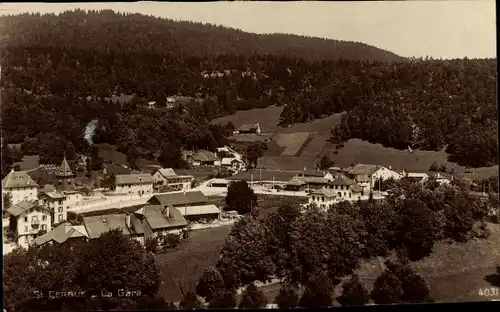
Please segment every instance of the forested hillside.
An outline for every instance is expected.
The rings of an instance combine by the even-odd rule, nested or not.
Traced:
[[[496,76],[494,60],[418,61],[410,63],[390,53],[361,44],[281,35],[260,36],[224,28],[184,22],[176,22],[138,15],[124,15],[109,11],[93,12],[74,11],[56,15],[21,15],[0,18],[2,80],[2,126],[4,143],[23,143],[23,154],[40,154],[42,163],[58,163],[69,141],[77,152],[90,153],[90,144],[84,137],[84,130],[91,120],[98,120],[92,143],[111,143],[134,159],[139,156],[152,159],[182,147],[213,149],[224,142],[231,128],[207,125],[210,120],[242,110],[283,104],[282,125],[310,120],[341,111],[349,111],[342,132],[336,131],[338,140],[357,137],[402,148],[409,144],[413,147],[437,148],[446,143],[456,161],[476,166],[496,163],[496,99],[494,95]],[[182,95],[205,100],[189,102],[168,110],[162,106],[169,95]],[[131,102],[112,104],[105,98],[122,94],[136,94]],[[420,127],[417,139],[409,140],[408,124]],[[158,109],[147,109],[147,101],[156,101]],[[2,157],[2,164],[10,164]]]

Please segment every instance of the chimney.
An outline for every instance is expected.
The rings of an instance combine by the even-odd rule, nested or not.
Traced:
[[[388,168],[390,170],[392,170],[392,166],[390,164]]]
[[[168,218],[170,217],[170,207],[167,205],[165,205],[163,210],[163,214]]]
[[[107,224],[107,218],[103,216],[102,218],[102,222],[105,224]]]
[[[131,222],[131,218],[130,214],[126,214],[126,225],[130,228],[132,228]]]

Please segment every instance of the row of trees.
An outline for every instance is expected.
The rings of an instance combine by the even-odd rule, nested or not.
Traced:
[[[416,283],[424,285],[420,277],[404,268],[408,261],[416,261],[431,254],[435,242],[447,239],[463,242],[472,237],[484,237],[488,235],[484,221],[488,214],[489,206],[468,194],[469,190],[459,181],[450,185],[440,185],[433,180],[423,187],[402,181],[394,183],[391,194],[386,201],[371,201],[354,203],[342,202],[326,212],[313,206],[302,215],[295,206],[284,206],[262,219],[250,210],[248,215],[234,226],[221,253],[221,259],[208,275],[221,274],[225,289],[237,288],[258,281],[266,282],[275,277],[283,279],[287,284],[304,290],[303,296],[311,296],[311,302],[324,300],[319,297],[331,298],[331,291],[327,297],[323,290],[332,290],[342,279],[353,274],[362,259],[369,260],[379,256],[386,257],[395,252],[402,261],[402,267],[395,267],[380,277],[380,291],[370,294],[373,300],[380,303],[411,302],[414,295],[405,294],[405,289]],[[198,294],[205,297],[214,291],[201,287]],[[387,284],[396,289],[393,294],[387,294]],[[428,300],[428,291],[420,295],[420,301]],[[402,274],[408,277],[401,278],[399,284],[394,281]]]
[[[172,304],[167,304],[159,294],[158,290],[161,282],[160,271],[151,253],[146,252],[138,242],[125,236],[120,232],[115,230],[104,234],[99,238],[87,242],[75,241],[59,245],[44,245],[40,247],[31,247],[27,250],[19,248],[4,256],[4,308],[8,311],[53,311],[139,309],[170,308]],[[119,289],[139,291],[132,296],[120,296]],[[113,293],[112,297],[102,297],[103,293]],[[66,294],[73,291],[73,296]],[[74,296],[75,292],[81,295]]]

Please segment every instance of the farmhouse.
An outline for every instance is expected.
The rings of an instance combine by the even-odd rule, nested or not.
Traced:
[[[402,177],[406,180],[410,181],[414,183],[420,183],[422,184],[429,180],[429,175],[426,173],[408,172],[404,171],[402,174]]]
[[[37,201],[21,201],[7,210],[10,216],[9,224],[10,230],[16,232],[18,240],[17,243],[21,246],[27,248],[33,239],[51,230],[52,221],[51,212],[47,207],[38,205]]]
[[[254,123],[256,124],[244,124],[238,128],[236,129],[235,133],[238,134],[260,134],[261,132],[260,124],[258,123]]]
[[[88,233],[83,225],[72,225],[67,222],[61,224],[51,231],[47,233],[36,238],[34,241],[35,244],[40,246],[48,243],[51,244],[60,244],[64,243],[68,241],[75,241],[79,240],[86,241],[88,240]]]
[[[324,189],[317,189],[308,194],[308,204],[310,205],[314,204],[318,206],[320,208],[324,210],[331,208],[334,204],[338,202],[336,193],[333,191],[326,189],[322,188]]]
[[[14,205],[22,201],[37,201],[37,190],[38,186],[33,179],[29,176],[27,172],[21,171],[15,171],[12,169],[10,173],[2,180],[2,195],[9,193],[11,197],[11,205]]]
[[[177,193],[155,195],[147,202],[151,205],[157,205],[165,207],[173,207],[179,209],[180,213],[189,221],[197,221],[202,219],[209,220],[219,219],[220,214],[220,210],[216,205],[208,203],[206,196],[200,191],[191,192]]]
[[[307,183],[297,177],[293,177],[290,181],[287,182],[284,188],[284,190],[289,191],[296,191],[298,192],[305,191],[307,186]]]
[[[436,174],[432,176],[439,184],[450,184],[453,179],[453,176],[447,177],[441,173],[436,173]]]
[[[128,174],[124,175],[116,175],[116,188],[115,192],[118,194],[130,194],[149,195],[153,193],[153,177],[149,174]]]
[[[295,178],[304,182],[306,189],[320,189],[325,187],[330,181],[328,178],[320,177],[297,176],[296,176]]]
[[[235,158],[239,160],[243,160],[243,159],[242,155],[230,147],[228,146],[224,146],[222,147],[218,147],[217,149],[217,153],[222,153],[220,154],[227,153],[225,154],[230,155],[233,156],[228,158]]]
[[[123,214],[110,214],[106,215],[94,216],[83,217],[83,223],[85,228],[88,234],[88,238],[91,239],[99,238],[102,234],[111,230],[121,230],[124,235],[130,235],[133,233],[127,224],[127,215]]]
[[[202,166],[200,165],[209,166],[220,166],[220,161],[216,156],[215,154],[209,151],[203,150],[198,150],[200,151],[192,152],[185,152],[185,158],[188,163],[193,166]]]
[[[358,185],[352,180],[344,176],[340,176],[328,183],[328,184],[325,188],[336,192],[340,200],[341,199],[359,198],[362,194],[362,188]]]
[[[194,179],[194,177],[190,175],[177,175],[172,168],[164,168],[162,169],[158,169],[153,175],[153,181],[155,185],[166,186],[170,189],[175,191],[182,190],[187,190],[191,188],[191,184]]]
[[[158,205],[147,205],[134,212],[133,216],[128,216],[130,222],[130,226],[138,233],[143,233],[143,242],[149,239],[158,237],[159,235],[174,234],[179,234],[187,228],[187,222],[177,208],[173,207]]]
[[[239,159],[235,158],[222,158],[221,162],[221,166],[224,168],[230,169],[237,172],[241,171],[244,169],[245,165],[243,161]]]
[[[400,174],[390,169],[377,165],[362,164],[358,164],[348,171],[347,175],[360,185],[362,187],[364,192],[368,192],[373,189],[377,180],[386,180],[392,178],[396,180],[403,178]]]

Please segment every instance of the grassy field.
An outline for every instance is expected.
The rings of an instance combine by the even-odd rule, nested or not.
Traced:
[[[330,136],[330,129],[340,123],[341,114],[337,114],[324,118],[305,123],[295,124],[288,128],[277,127],[281,107],[271,107],[246,111],[241,111],[222,118],[226,122],[231,120],[236,126],[246,123],[253,123],[260,122],[264,132],[276,131],[272,142],[268,144],[268,150],[259,161],[259,168],[300,170],[305,167],[314,168],[321,157],[327,155],[335,161],[336,166],[345,167],[355,163],[377,164],[391,167],[397,170],[424,171],[428,170],[431,164],[435,161],[439,164],[446,164],[449,169],[453,168],[455,173],[473,179],[487,178],[493,175],[498,175],[498,166],[483,168],[477,168],[470,170],[452,163],[447,163],[447,153],[443,151],[421,151],[415,150],[411,156],[406,150],[399,150],[384,147],[379,144],[373,144],[357,139],[353,139],[345,143],[344,147],[335,153],[335,146],[327,141]],[[288,137],[284,134],[297,134],[300,133],[314,133],[313,138],[303,147],[298,155],[293,156],[289,153],[285,153],[287,147],[295,144],[287,145],[277,139]]]

